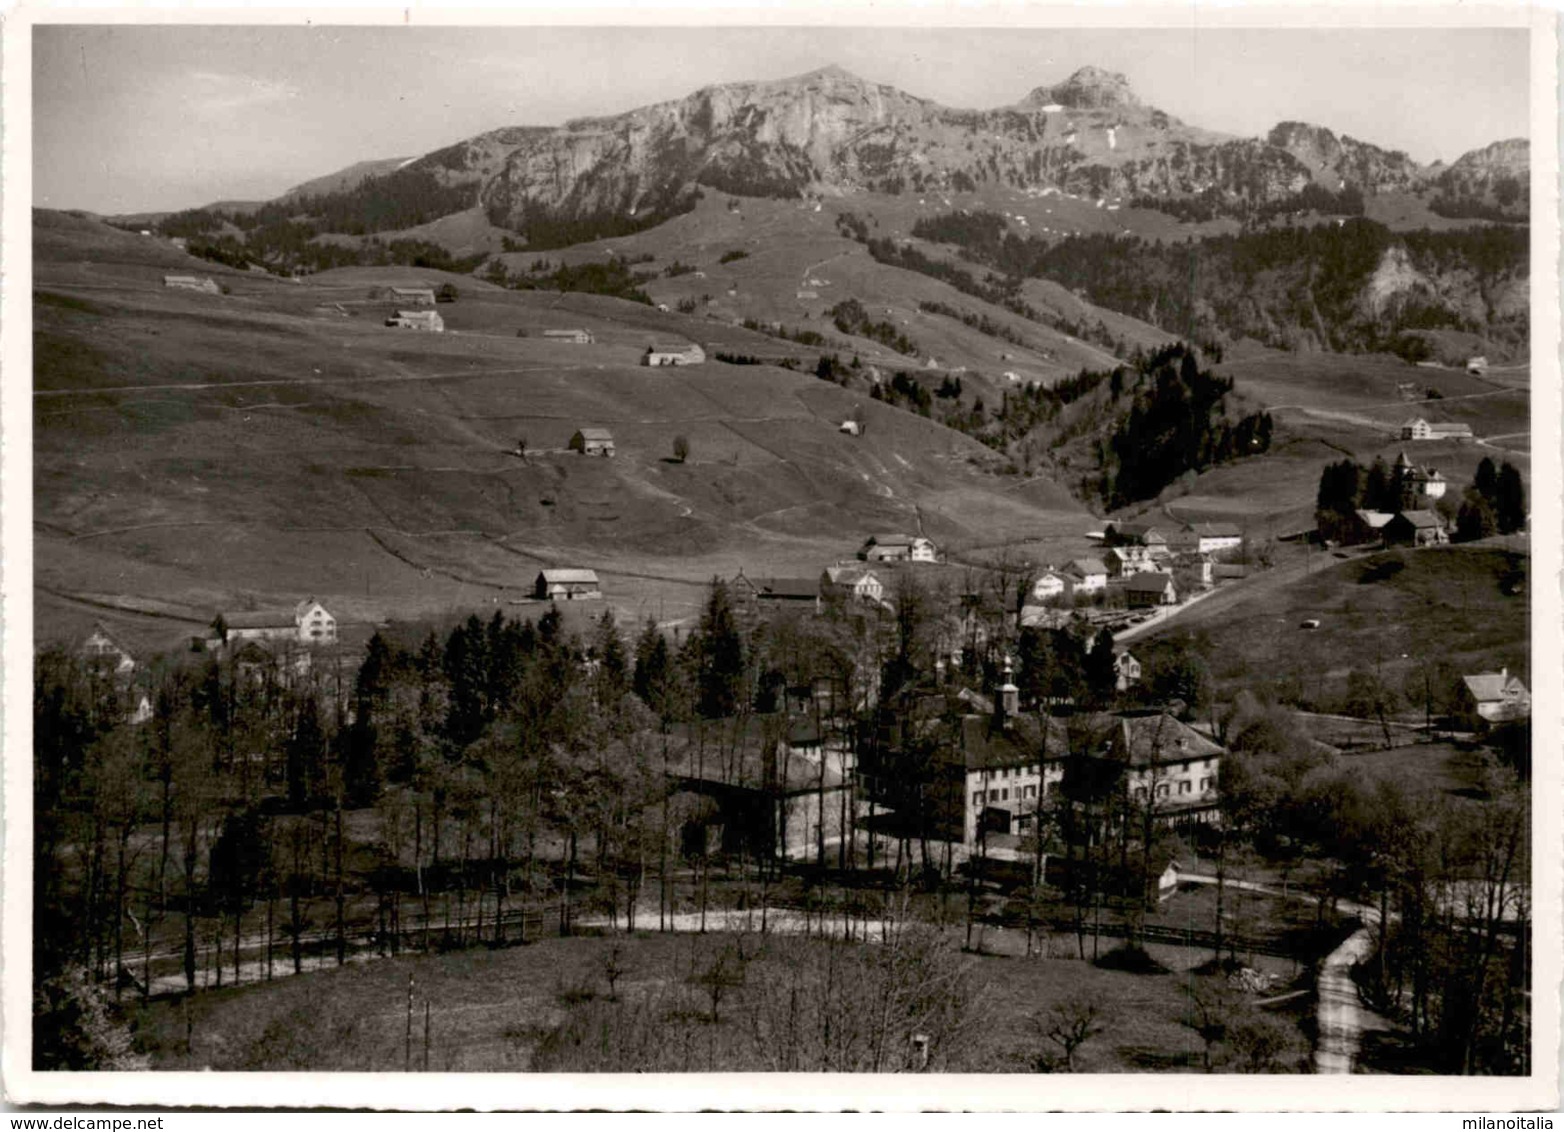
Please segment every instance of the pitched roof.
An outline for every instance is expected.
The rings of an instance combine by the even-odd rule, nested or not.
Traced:
[[[612,441],[612,436],[609,430],[601,428],[580,428],[578,432],[584,440],[589,440]]]
[[[1403,519],[1410,523],[1414,528],[1421,529],[1439,528],[1443,525],[1439,517],[1433,512],[1425,510],[1401,511],[1395,518]]]
[[[1107,746],[1106,756],[1136,767],[1143,767],[1155,763],[1210,758],[1225,753],[1222,747],[1169,713],[1156,713],[1118,716]]]
[[[755,580],[757,595],[762,598],[775,598],[814,599],[818,594],[818,583],[815,579],[805,578],[769,578]]]
[[[1392,513],[1361,509],[1355,512],[1357,517],[1368,526],[1373,529],[1379,529],[1395,517]]]
[[[911,546],[918,538],[904,534],[881,534],[871,536],[868,542],[877,546]]]
[[[1505,689],[1518,685],[1518,691],[1525,692],[1525,687],[1518,677],[1502,673],[1484,673],[1464,676],[1463,681],[1473,698],[1479,703],[1499,701],[1505,699]]]
[[[541,577],[549,584],[598,584],[598,578],[594,570],[579,568],[549,568],[541,571]]]
[[[1082,577],[1094,574],[1106,574],[1106,567],[1099,559],[1091,558],[1073,559],[1068,565],[1067,569]]]
[[[1147,592],[1162,593],[1172,581],[1171,575],[1163,572],[1142,572],[1131,576],[1125,582],[1126,589],[1138,592]]]
[[[693,351],[697,348],[692,342],[682,344],[655,344],[648,347],[648,353],[665,354],[681,354]]]
[[[1143,523],[1113,523],[1111,528],[1117,537],[1134,539],[1146,541],[1154,537],[1166,541],[1159,529],[1151,524]]]
[[[878,580],[877,576],[866,566],[860,565],[842,564],[824,568],[824,574],[830,583],[838,585],[852,585],[867,577],[873,577]]]
[[[564,328],[562,329],[546,329],[542,332],[542,336],[549,337],[555,337],[578,336],[585,335],[589,332],[583,329]]]

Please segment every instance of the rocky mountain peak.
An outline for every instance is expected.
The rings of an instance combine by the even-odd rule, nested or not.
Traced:
[[[1026,103],[1039,106],[1054,104],[1073,109],[1091,110],[1138,106],[1142,104],[1123,74],[1091,66],[1086,66],[1079,69],[1063,82],[1053,86],[1035,88],[1027,98]]]

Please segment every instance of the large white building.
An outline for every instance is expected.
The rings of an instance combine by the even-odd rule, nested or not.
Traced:
[[[337,626],[334,616],[315,598],[305,598],[291,610],[245,611],[221,614],[228,643],[247,640],[265,640],[291,641],[306,645],[327,645],[337,642]]]

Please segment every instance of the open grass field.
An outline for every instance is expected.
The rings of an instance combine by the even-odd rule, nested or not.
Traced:
[[[1261,682],[1303,697],[1324,710],[1334,710],[1351,668],[1377,669],[1390,687],[1399,691],[1417,663],[1445,661],[1460,673],[1495,671],[1504,665],[1530,683],[1529,608],[1524,592],[1511,596],[1505,585],[1526,580],[1530,561],[1522,538],[1473,544],[1378,552],[1343,560],[1317,554],[1305,571],[1293,565],[1263,574],[1235,590],[1234,601],[1197,603],[1163,630],[1203,633],[1209,641],[1213,676],[1227,692]],[[1304,619],[1319,619],[1319,630],[1300,629]]]
[[[541,565],[583,565],[603,573],[607,602],[622,618],[677,620],[692,612],[712,575],[809,575],[855,552],[870,531],[918,529],[945,543],[977,542],[997,528],[1038,539],[1081,528],[1085,511],[1062,490],[1014,494],[993,453],[966,437],[811,377],[768,366],[647,369],[635,364],[647,341],[670,339],[750,352],[773,341],[737,328],[597,296],[502,291],[462,276],[460,301],[439,306],[450,332],[430,336],[380,326],[392,304],[368,299],[371,287],[447,282],[440,273],[400,268],[330,271],[300,284],[200,265],[157,243],[69,217],[50,217],[37,233],[35,525],[40,638],[79,635],[97,618],[133,638],[172,647],[223,608],[267,607],[314,593],[349,623],[415,618],[524,600]],[[610,461],[565,452],[571,434],[585,425],[612,429],[619,453]],[[164,291],[160,275],[176,267],[224,281],[231,295]],[[598,338],[591,347],[542,341],[532,330],[582,325]],[[838,423],[856,410],[868,425],[862,438],[840,434]],[[689,459],[670,459],[676,435],[689,439]]]
[[[405,1062],[408,979],[411,974],[416,995],[412,1069],[422,1069],[424,1002],[429,1002],[429,1068],[434,1071],[528,1071],[542,1036],[566,1016],[568,1004],[608,996],[604,958],[618,944],[624,969],[616,990],[627,1000],[659,991],[687,999],[690,1014],[699,1010],[705,996],[685,982],[730,937],[641,933],[632,937],[553,939],[518,948],[383,960],[286,978],[271,984],[200,994],[189,1000],[190,1050],[185,1052],[185,1005],[175,1000],[157,1001],[140,1013],[137,1042],[152,1054],[154,1069],[401,1071]],[[975,993],[976,1025],[949,1067],[994,1072],[1025,1072],[1044,1045],[1028,1022],[1031,1015],[1073,995],[1088,994],[1102,1009],[1104,1029],[1077,1053],[1077,1068],[1082,1072],[1199,1071],[1201,1042],[1181,1020],[1188,1011],[1185,973],[1141,975],[1107,970],[1073,959],[1029,960],[963,956]],[[677,1027],[669,1069],[731,1068],[727,1049],[746,1031],[745,987],[736,987],[717,1024],[687,1019]],[[762,946],[821,949],[833,945],[817,940],[792,939],[766,945],[751,936],[749,978],[760,984],[767,962]]]

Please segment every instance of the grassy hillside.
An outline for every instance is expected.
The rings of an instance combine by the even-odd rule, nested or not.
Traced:
[[[1085,512],[1063,492],[1014,493],[993,452],[957,433],[834,384],[771,366],[708,365],[650,371],[636,363],[648,340],[698,341],[709,350],[753,351],[775,341],[719,322],[591,295],[507,291],[459,276],[460,301],[439,306],[449,331],[436,337],[382,326],[394,304],[368,295],[384,285],[438,285],[453,277],[414,268],[345,268],[297,283],[215,267],[199,270],[231,287],[225,296],[164,290],[160,274],[190,262],[163,242],[45,216],[36,245],[35,501],[39,636],[75,635],[96,619],[164,646],[204,625],[218,607],[266,606],[314,592],[352,623],[524,600],[540,564],[581,564],[601,570],[611,604],[624,616],[675,620],[690,612],[713,573],[810,573],[855,551],[870,530],[920,529],[951,547],[983,541],[994,529],[1039,538],[1081,530]],[[572,431],[587,424],[613,429],[620,454],[610,462],[565,452]],[[536,332],[578,325],[594,332],[594,346],[547,343]],[[859,439],[839,433],[837,425],[856,410],[868,426]],[[670,460],[675,435],[689,438],[689,461]]]
[[[1381,552],[1344,560],[1314,552],[1306,570],[1285,570],[1259,579],[1235,601],[1199,603],[1178,619],[1176,633],[1194,632],[1208,639],[1213,677],[1229,690],[1260,684],[1325,711],[1338,710],[1351,668],[1377,669],[1390,687],[1400,692],[1418,664],[1447,663],[1453,674],[1497,670],[1504,665],[1530,683],[1529,636],[1529,555],[1524,538],[1474,544]],[[1299,628],[1305,618],[1321,621],[1317,631]]]

